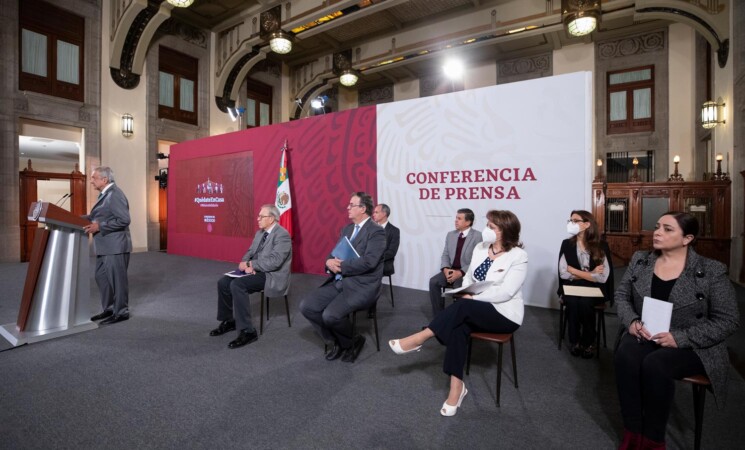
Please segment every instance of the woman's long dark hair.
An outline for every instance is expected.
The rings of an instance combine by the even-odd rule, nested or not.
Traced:
[[[575,214],[581,217],[583,222],[591,224],[584,232],[584,240],[586,248],[589,252],[592,260],[598,265],[602,264],[605,257],[604,252],[600,244],[600,236],[598,232],[598,226],[594,217],[590,212],[583,210],[574,210],[570,213],[570,217]],[[579,236],[573,236],[571,239],[573,243],[577,242]]]

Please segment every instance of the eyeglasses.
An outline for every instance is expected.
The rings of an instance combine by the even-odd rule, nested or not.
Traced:
[[[356,204],[350,203],[347,205],[347,209],[350,209],[354,207],[362,207],[364,206],[360,204]]]
[[[580,223],[584,223],[588,221],[575,219],[570,219],[566,221],[568,222],[566,223],[573,223],[577,224]]]
[[[259,220],[263,219],[264,218],[268,218],[273,216],[267,215],[258,215],[257,218]]]

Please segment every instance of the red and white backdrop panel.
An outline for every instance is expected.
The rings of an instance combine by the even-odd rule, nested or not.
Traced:
[[[401,245],[396,261],[395,285],[426,290],[429,278],[438,270],[446,232],[452,230],[456,209],[467,207],[476,212],[475,233],[484,228],[486,212],[491,209],[509,209],[516,213],[522,224],[522,240],[530,257],[528,278],[524,291],[527,304],[546,306],[555,304],[558,251],[571,209],[589,209],[592,177],[591,73],[583,72],[368,107],[187,142],[172,147],[169,178],[169,253],[181,254],[237,262],[247,249],[256,230],[255,216],[261,204],[275,202],[281,147],[287,138],[294,222],[293,272],[323,274],[325,257],[336,242],[340,228],[348,222],[346,207],[351,191],[363,190],[392,208],[391,222],[401,228]],[[209,182],[218,183],[225,200],[216,206],[204,206],[205,202],[194,201],[204,197],[210,202]],[[197,184],[207,182],[207,193],[197,191]]]
[[[522,224],[521,239],[529,256],[529,274],[523,290],[527,304],[549,306],[556,302],[558,252],[562,239],[567,238],[566,222],[572,209],[588,209],[590,204],[592,161],[591,144],[591,73],[584,72],[459,92],[445,95],[379,105],[377,112],[378,138],[378,201],[391,205],[391,222],[401,228],[401,245],[395,264],[394,284],[417,289],[428,289],[428,279],[439,270],[446,232],[454,229],[454,219],[458,208],[471,208],[476,216],[473,232],[480,233],[486,224],[485,215],[490,209],[507,209],[515,213]]]
[[[337,239],[340,229],[348,222],[346,206],[353,191],[365,191],[377,198],[375,107],[358,109],[181,143],[171,148],[168,194],[169,218],[169,253],[238,262],[248,248],[257,229],[256,217],[261,204],[274,204],[279,172],[281,149],[286,138],[289,148],[289,164],[295,233],[293,240],[293,272],[323,274],[325,259]],[[197,192],[197,184],[208,183],[219,184],[218,192]]]

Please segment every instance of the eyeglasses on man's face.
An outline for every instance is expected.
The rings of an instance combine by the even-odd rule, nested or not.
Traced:
[[[352,209],[354,207],[362,207],[364,206],[360,204],[356,204],[350,203],[347,205],[347,209]]]
[[[266,218],[273,217],[269,215],[258,215],[257,218],[257,220],[262,220],[260,219]]]

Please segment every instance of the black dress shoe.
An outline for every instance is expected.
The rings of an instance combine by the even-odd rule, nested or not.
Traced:
[[[595,355],[595,350],[594,346],[590,345],[583,350],[582,353],[581,357],[584,359],[592,359]]]
[[[129,319],[129,315],[113,315],[100,322],[99,325],[105,325],[112,324],[128,320]]]
[[[357,336],[353,342],[352,347],[346,349],[341,361],[348,362],[355,362],[361,351],[363,347],[366,339],[362,336]]]
[[[244,329],[235,340],[231,341],[228,345],[229,348],[234,349],[248,344],[254,342],[258,340],[258,335],[256,331],[248,332],[247,333]]]
[[[232,331],[236,329],[235,320],[226,320],[221,322],[217,328],[210,331],[209,336],[219,336],[227,332]]]
[[[92,321],[96,321],[110,317],[113,315],[113,311],[109,310],[106,310],[99,314],[92,316],[90,320]]]
[[[335,360],[342,356],[345,350],[338,343],[334,343],[333,347],[326,353],[325,358],[329,361]]]
[[[578,357],[581,355],[583,350],[579,344],[575,344],[571,347],[570,352],[570,354],[573,356]]]

